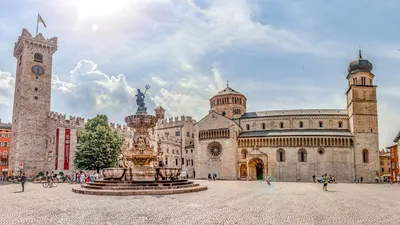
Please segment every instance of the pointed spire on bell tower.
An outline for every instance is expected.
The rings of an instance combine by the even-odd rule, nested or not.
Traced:
[[[359,48],[359,57],[358,55],[359,59],[362,59],[361,48],[360,46]]]
[[[225,81],[227,82],[227,89],[229,86],[229,80]]]

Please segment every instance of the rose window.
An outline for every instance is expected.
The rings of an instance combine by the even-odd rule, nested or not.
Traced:
[[[210,154],[215,157],[219,156],[221,153],[221,147],[219,143],[212,143],[209,149]]]

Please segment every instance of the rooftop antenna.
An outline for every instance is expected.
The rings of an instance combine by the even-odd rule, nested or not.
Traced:
[[[360,46],[359,49],[359,58],[362,59],[361,48]]]

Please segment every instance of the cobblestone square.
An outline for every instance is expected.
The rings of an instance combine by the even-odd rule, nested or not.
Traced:
[[[386,224],[400,224],[400,184],[330,184],[327,192],[322,192],[322,184],[306,183],[273,183],[270,187],[264,182],[258,181],[194,181],[201,184],[209,186],[209,190],[203,192],[163,196],[131,196],[125,197],[103,196],[95,196],[75,194],[70,189],[77,185],[61,184],[56,188],[46,189],[38,184],[27,183],[25,193],[14,193],[20,191],[20,185],[15,184],[5,185],[0,185],[0,198],[1,202],[0,223],[9,225],[16,224]]]

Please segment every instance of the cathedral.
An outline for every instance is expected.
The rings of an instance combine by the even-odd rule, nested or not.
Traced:
[[[347,105],[342,109],[307,109],[246,112],[247,98],[240,92],[228,86],[209,99],[210,112],[197,122],[190,117],[164,118],[165,110],[161,107],[154,109],[158,120],[155,130],[150,132],[153,147],[160,138],[164,164],[169,167],[182,168],[189,178],[206,179],[209,173],[216,173],[218,179],[237,180],[260,180],[269,175],[280,181],[307,182],[312,181],[313,176],[319,177],[326,173],[333,175],[338,182],[350,182],[356,177],[363,177],[365,182],[371,182],[379,172],[379,155],[376,87],[373,83],[372,64],[361,56],[361,51],[358,58],[350,62],[347,75],[348,85],[346,93]],[[46,39],[40,34],[32,36],[25,28],[15,45],[14,56],[17,60],[17,66],[12,127],[12,138],[10,168],[13,172],[22,171],[32,174],[46,170],[69,172],[77,171],[72,162],[77,145],[76,133],[84,127],[85,119],[78,117],[70,117],[50,111],[52,58],[57,49],[57,38]],[[134,131],[123,125],[110,124],[111,128],[130,142]]]

